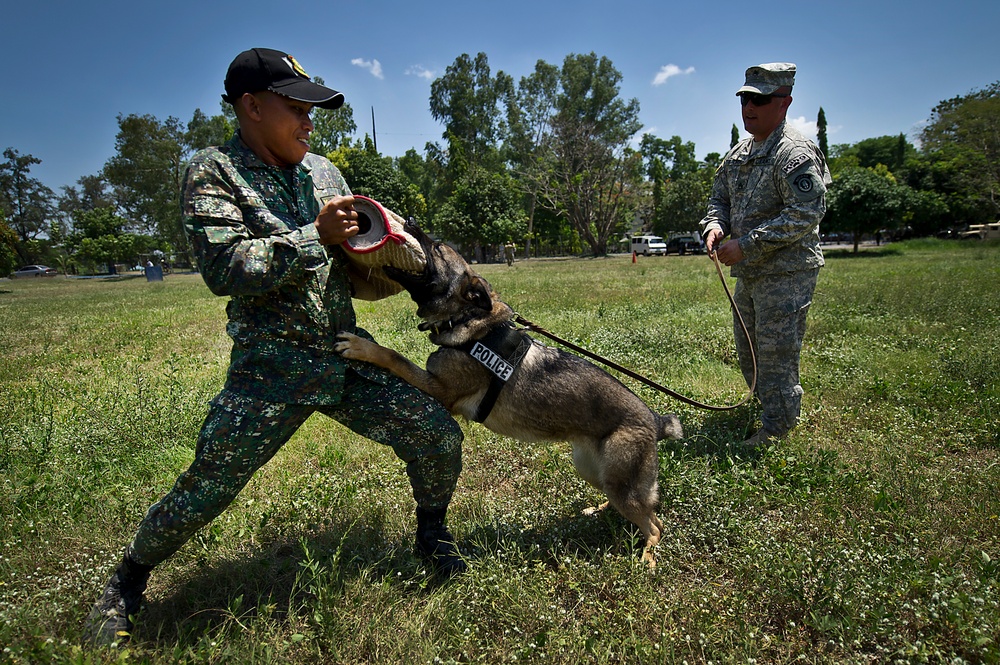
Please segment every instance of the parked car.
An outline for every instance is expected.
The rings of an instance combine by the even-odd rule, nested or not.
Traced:
[[[705,253],[706,250],[705,245],[701,238],[696,235],[683,235],[670,238],[666,243],[665,254],[675,253],[682,255],[690,253],[693,254]]]
[[[42,265],[28,265],[22,267],[9,275],[11,279],[27,277],[53,277],[58,274],[58,270]]]
[[[631,237],[631,251],[639,255],[649,256],[652,255],[665,255],[665,246],[662,237],[653,235],[640,235]]]

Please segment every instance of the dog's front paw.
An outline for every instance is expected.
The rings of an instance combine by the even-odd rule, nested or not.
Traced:
[[[345,358],[356,360],[366,360],[366,355],[364,352],[366,346],[370,342],[358,336],[344,331],[337,334],[337,341],[334,347],[335,351]]]

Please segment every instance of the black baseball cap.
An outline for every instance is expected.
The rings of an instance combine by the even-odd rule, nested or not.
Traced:
[[[224,101],[234,105],[246,93],[253,93],[265,90],[299,101],[306,102],[325,109],[338,109],[344,102],[344,95],[339,92],[313,82],[293,56],[277,50],[264,48],[253,48],[239,54],[230,65],[224,82],[226,94],[222,95]]]

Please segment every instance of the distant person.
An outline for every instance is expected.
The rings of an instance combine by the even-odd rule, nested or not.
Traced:
[[[504,247],[504,254],[507,265],[511,266],[514,261],[516,249],[516,247],[512,241],[508,240]]]
[[[794,63],[768,63],[746,69],[745,83],[736,93],[741,102],[744,128],[752,135],[732,148],[717,171],[706,215],[701,224],[709,256],[714,252],[737,279],[734,297],[756,351],[758,370],[756,394],[762,404],[762,427],[741,445],[752,449],[784,438],[798,423],[803,392],[799,379],[800,355],[807,318],[820,267],[824,265],[818,228],[826,210],[825,193],[832,180],[820,148],[785,123],[796,70]],[[753,371],[749,344],[734,316],[734,329],[741,369],[749,386]]]
[[[124,552],[124,557],[86,621],[85,639],[108,646],[128,640],[151,570],[181,548],[197,531],[225,510],[245,485],[313,413],[318,412],[375,441],[390,446],[405,463],[416,504],[416,551],[443,575],[461,573],[467,567],[445,525],[445,517],[461,468],[462,430],[440,403],[398,378],[369,364],[346,360],[333,351],[338,331],[371,337],[356,325],[346,258],[339,245],[358,232],[358,217],[348,185],[331,161],[308,152],[312,108],[337,109],[343,102],[343,94],[312,82],[293,57],[281,51],[259,48],[241,52],[228,68],[223,99],[233,105],[240,129],[226,145],[197,152],[186,172],[182,198],[183,222],[201,273],[212,293],[229,297],[227,330],[234,342],[225,387],[212,401],[198,439],[194,461],[159,502],[151,507]]]

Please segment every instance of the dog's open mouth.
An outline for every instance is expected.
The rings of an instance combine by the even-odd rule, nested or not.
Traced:
[[[417,327],[419,331],[431,331],[437,333],[450,330],[454,328],[456,324],[455,320],[449,319],[437,321],[424,321],[419,323]]]

